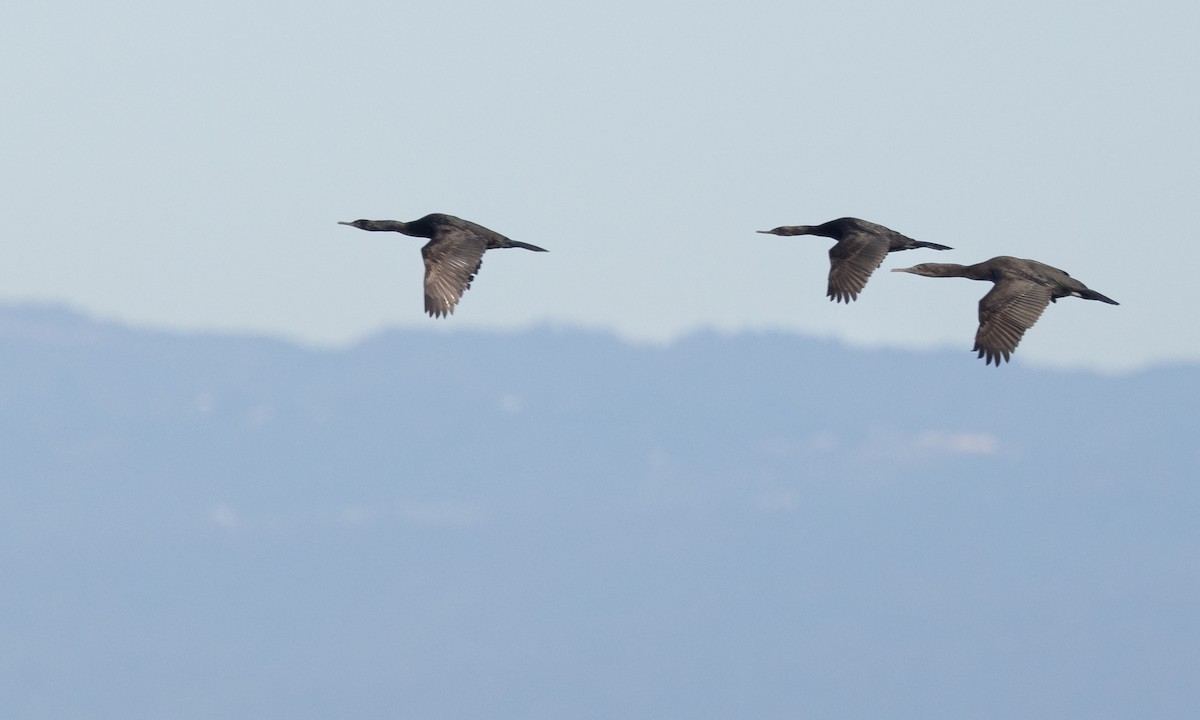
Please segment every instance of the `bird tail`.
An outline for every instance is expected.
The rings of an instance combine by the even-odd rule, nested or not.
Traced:
[[[548,252],[547,250],[538,246],[514,240],[509,240],[509,244],[508,247],[516,247],[538,252]]]
[[[914,241],[914,246],[921,248],[926,248],[938,250],[951,250],[954,248],[936,243],[921,241]]]
[[[1118,302],[1098,292],[1089,289],[1085,289],[1079,292],[1079,296],[1084,299],[1095,300],[1115,305],[1119,305]]]

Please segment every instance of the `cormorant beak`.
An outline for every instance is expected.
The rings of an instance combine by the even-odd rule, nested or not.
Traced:
[[[338,221],[338,224],[353,226],[353,223],[350,222]]]
[[[910,268],[895,268],[890,271],[894,272],[913,272],[914,268],[912,267],[908,267]]]

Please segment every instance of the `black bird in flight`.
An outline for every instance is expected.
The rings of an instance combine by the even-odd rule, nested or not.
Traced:
[[[1037,261],[1006,256],[1000,256],[972,265],[926,263],[907,268],[897,268],[892,272],[906,272],[929,277],[959,277],[993,282],[994,286],[978,303],[979,326],[973,348],[986,364],[995,363],[998,368],[1002,359],[1008,362],[1026,330],[1033,326],[1050,303],[1058,298],[1070,296],[1118,305],[1116,301],[1090,289],[1064,271]]]
[[[948,250],[953,248],[935,243],[918,241],[883,226],[856,218],[844,217],[818,225],[782,226],[770,230],[757,232],[782,236],[803,235],[814,235],[832,238],[838,241],[829,251],[831,266],[828,282],[827,296],[832,300],[849,303],[857,298],[871,275],[881,265],[887,253],[918,248],[929,248],[939,250]]]
[[[390,231],[416,237],[431,238],[421,249],[425,265],[424,288],[425,310],[430,316],[439,317],[450,315],[479,270],[484,252],[491,249],[504,248],[521,248],[538,252],[547,252],[544,248],[510,239],[478,224],[449,215],[433,213],[411,222],[388,220],[358,220],[338,223],[369,231]]]

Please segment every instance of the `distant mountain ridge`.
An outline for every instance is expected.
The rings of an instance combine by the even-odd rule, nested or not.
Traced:
[[[798,437],[867,436],[872,432],[897,432],[896,442],[965,447],[960,437],[999,437],[996,447],[981,439],[975,450],[1004,454],[1005,448],[1065,435],[1087,447],[1106,422],[1116,422],[1113,409],[1140,410],[1137,421],[1109,434],[1137,433],[1151,447],[1194,418],[1200,389],[1200,366],[1172,366],[1112,378],[1084,372],[1041,371],[1017,365],[991,370],[958,354],[854,349],[830,341],[780,334],[694,335],[666,348],[632,346],[606,335],[559,329],[537,329],[513,334],[387,331],[344,351],[314,350],[262,338],[140,330],[92,320],[61,308],[0,308],[0,342],[4,349],[3,395],[9,423],[20,426],[15,410],[77,423],[83,414],[155,426],[177,422],[195,432],[228,435],[266,431],[307,435],[338,421],[359,429],[356,438],[385,434],[389,422],[404,427],[394,443],[453,444],[464,437],[500,452],[511,437],[552,439],[559,448],[578,441],[572,423],[584,423],[590,436],[608,432],[622,443],[697,445],[690,452],[713,453],[716,441],[786,445]],[[55,380],[76,391],[68,395],[45,394]]]

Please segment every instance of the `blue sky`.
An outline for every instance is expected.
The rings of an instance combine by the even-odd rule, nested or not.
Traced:
[[[435,211],[460,215],[552,253],[489,252],[480,277],[445,328],[512,328],[544,323],[608,329],[638,341],[665,341],[697,329],[783,329],[873,346],[970,348],[983,284],[886,273],[922,261],[974,262],[1002,254],[1032,257],[1065,269],[1122,306],[1066,300],[1052,307],[1021,344],[1017,362],[1117,370],[1200,357],[1190,276],[1200,257],[1190,217],[1200,184],[1200,100],[1194,91],[1200,11],[1193,3],[969,3],[619,2],[583,5],[541,2],[158,4],[134,0],[102,7],[80,2],[21,3],[0,17],[0,85],[7,102],[0,124],[0,179],[7,240],[0,247],[0,301],[59,301],[108,318],[172,328],[262,332],[320,344],[350,342],[388,325],[429,326],[421,310],[419,239],[359,232],[335,223],[360,217],[410,219]],[[892,255],[855,305],[837,306],[824,299],[828,240],[755,235],[775,225],[817,223],[843,215],[859,216],[957,250]]]

